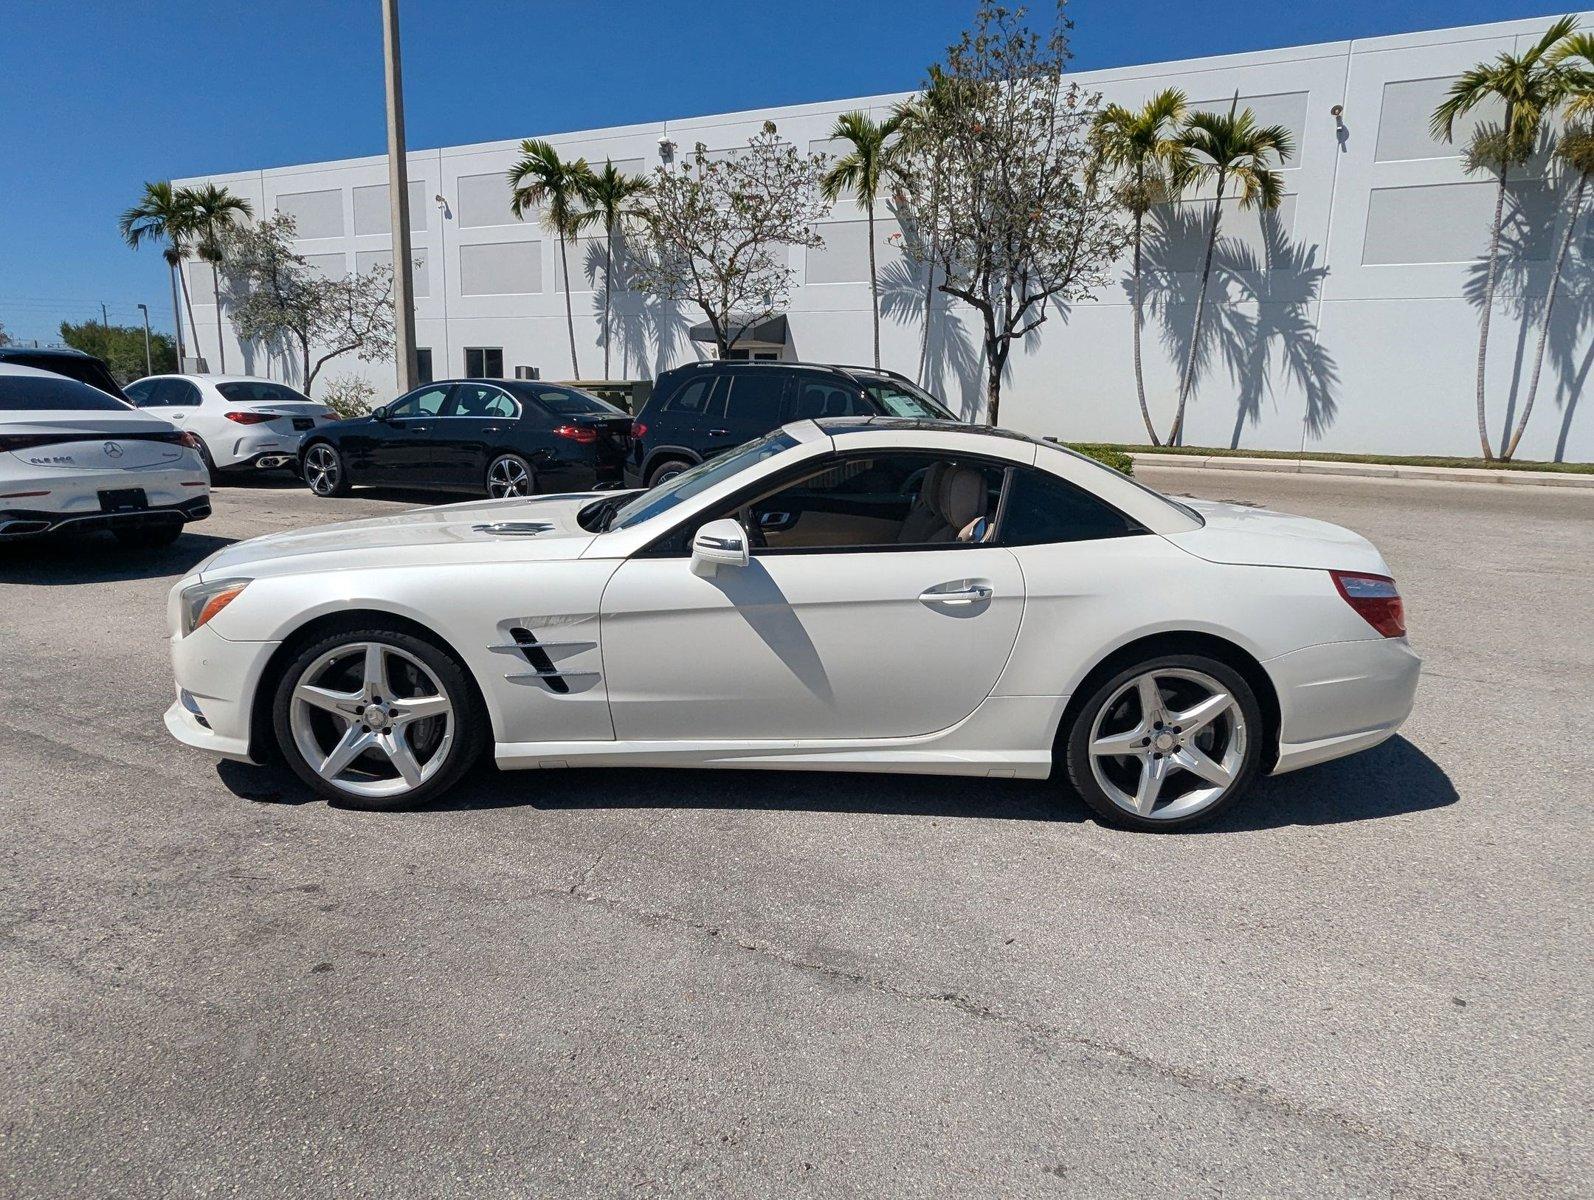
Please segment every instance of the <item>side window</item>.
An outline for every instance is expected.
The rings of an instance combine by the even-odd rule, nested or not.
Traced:
[[[831,460],[820,470],[723,515],[735,515],[749,528],[755,553],[969,545],[989,539],[1006,472],[1001,466],[922,452],[851,456]]]
[[[1084,541],[1127,536],[1147,532],[1139,524],[1089,493],[1045,472],[1029,468],[1014,468],[998,539],[1002,545],[1019,546]]]
[[[462,384],[455,388],[452,407],[448,411],[448,415],[481,418],[509,418],[516,414],[516,404],[500,389],[481,385]]]
[[[730,380],[730,390],[724,418],[729,422],[769,429],[779,426],[782,422],[781,404],[787,377],[782,371],[750,371],[735,373]]]
[[[389,415],[393,417],[412,417],[435,416],[441,411],[448,395],[449,388],[445,386],[438,387],[424,387],[407,395],[394,403],[389,410]]]
[[[873,410],[839,380],[799,377],[787,402],[783,423],[796,420],[871,414]]]
[[[197,386],[187,380],[177,379],[168,379],[166,384],[171,394],[166,404],[180,407],[197,406],[202,403],[202,396]]]
[[[724,415],[724,396],[727,379],[723,376],[710,376],[692,380],[676,391],[664,405],[663,411],[683,417],[718,418]]]
[[[136,382],[128,385],[124,389],[125,393],[135,406],[142,408],[151,406],[151,399],[155,386],[155,382],[150,380]]]

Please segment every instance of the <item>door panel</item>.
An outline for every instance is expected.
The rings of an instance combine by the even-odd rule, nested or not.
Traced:
[[[429,442],[449,399],[450,386],[426,386],[409,394],[390,406],[387,420],[376,424],[372,430],[373,440],[364,481],[401,486],[434,486],[431,469],[432,451]]]
[[[919,550],[755,555],[747,568],[720,568],[711,579],[697,576],[686,558],[633,558],[618,568],[603,597],[601,630],[616,737],[627,740],[841,740],[930,734],[954,725],[970,714],[993,689],[1015,641],[1024,602],[1022,574],[1012,553],[998,547],[966,546]]]

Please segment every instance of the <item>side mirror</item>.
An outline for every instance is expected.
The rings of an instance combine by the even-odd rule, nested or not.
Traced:
[[[388,418],[389,414],[387,406],[379,406],[373,410],[370,415],[372,419],[378,422],[385,422]]]
[[[719,566],[746,567],[750,561],[749,541],[745,531],[738,521],[727,518],[710,522],[701,527],[693,538],[691,562],[693,573],[711,577]]]

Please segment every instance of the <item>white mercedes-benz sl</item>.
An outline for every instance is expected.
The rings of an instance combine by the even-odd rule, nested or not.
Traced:
[[[317,793],[359,808],[398,808],[444,794],[489,744],[500,768],[626,765],[902,772],[1041,779],[1061,773],[1105,821],[1150,831],[1188,827],[1239,801],[1261,774],[1294,770],[1371,747],[1391,736],[1411,711],[1420,663],[1406,640],[1402,601],[1380,552],[1356,533],[1318,521],[1229,504],[1176,502],[1069,450],[1017,435],[940,422],[858,418],[796,422],[647,490],[466,503],[264,537],[223,549],[172,590],[169,609],[177,693],[165,724],[181,742],[247,762],[278,755]]]

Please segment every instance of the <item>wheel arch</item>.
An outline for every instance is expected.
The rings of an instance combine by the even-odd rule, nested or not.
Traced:
[[[1204,654],[1223,662],[1241,674],[1256,695],[1266,727],[1262,745],[1261,774],[1270,773],[1277,761],[1282,720],[1277,689],[1259,659],[1234,641],[1213,633],[1190,630],[1162,631],[1136,638],[1106,653],[1086,672],[1072,692],[1054,731],[1054,752],[1061,754],[1073,723],[1085,702],[1105,680],[1123,668],[1159,655],[1182,653]]]
[[[274,750],[272,731],[272,709],[276,691],[288,666],[306,645],[328,634],[377,626],[408,634],[427,642],[455,660],[472,690],[480,711],[492,719],[492,713],[480,683],[465,657],[444,637],[418,620],[396,611],[373,606],[322,613],[311,617],[290,631],[273,651],[261,673],[251,700],[249,726],[249,755],[256,762],[266,761]]]
[[[660,462],[666,460],[681,460],[695,466],[703,461],[702,455],[688,447],[672,445],[664,445],[649,451],[642,465],[640,474],[645,481]]]

